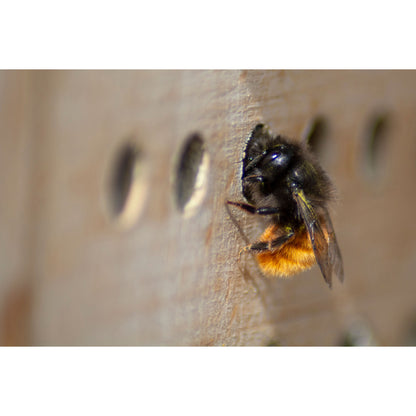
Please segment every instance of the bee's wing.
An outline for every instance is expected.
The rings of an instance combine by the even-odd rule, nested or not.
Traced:
[[[343,263],[341,254],[336,238],[333,226],[328,211],[325,209],[323,213],[322,227],[326,228],[326,232],[328,237],[328,242],[329,262],[333,270],[342,283],[344,279]]]
[[[322,216],[318,216],[310,203],[305,196],[303,191],[295,188],[292,193],[298,207],[301,216],[307,228],[309,234],[316,259],[325,280],[330,288],[332,285],[332,272],[334,271],[341,281],[343,280],[343,272],[342,259],[333,228],[328,212],[325,208]]]

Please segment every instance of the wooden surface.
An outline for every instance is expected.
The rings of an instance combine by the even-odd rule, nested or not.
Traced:
[[[416,195],[416,72],[366,71],[42,71],[24,72],[4,71],[0,73],[0,183],[2,195],[0,222],[0,340],[3,345],[399,345],[415,343],[416,301]],[[245,242],[223,205],[226,199],[242,200],[240,177],[244,145],[257,122],[267,123],[273,131],[299,140],[318,116],[326,123],[319,156],[338,188],[339,198],[332,215],[345,265],[345,282],[329,290],[316,267],[289,280],[269,280],[261,276],[252,258],[244,255],[238,263],[238,254]],[[197,182],[199,197],[192,211],[185,212],[177,207],[177,171],[181,152],[190,136],[197,133],[203,139],[206,157]],[[117,160],[128,144],[140,154],[135,195],[130,220],[122,221],[112,207]],[[233,210],[233,218],[252,239],[262,231],[257,219]],[[381,117],[385,125],[379,145],[370,146],[372,126]]]

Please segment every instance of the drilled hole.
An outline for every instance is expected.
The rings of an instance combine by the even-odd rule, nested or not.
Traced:
[[[347,330],[343,335],[340,341],[339,346],[367,346],[378,345],[371,330],[369,326],[362,320],[358,320],[350,324]]]
[[[404,345],[409,346],[416,346],[416,314],[413,314],[407,323],[406,328],[404,343]]]
[[[134,144],[128,143],[120,150],[116,156],[111,174],[109,188],[109,204],[111,216],[121,227],[128,227],[135,223],[143,207],[147,191],[146,168],[142,151]]]
[[[311,150],[321,161],[326,161],[329,157],[329,151],[328,134],[329,130],[328,123],[324,117],[318,116],[311,121],[306,127],[303,134],[304,140],[308,145]]]
[[[193,215],[202,202],[206,193],[209,162],[209,157],[205,149],[203,140],[199,134],[194,134],[187,139],[180,152],[176,167],[174,179],[174,194],[176,206],[183,213],[185,217],[189,217]]]
[[[364,137],[363,148],[363,167],[366,174],[369,179],[373,180],[381,176],[384,172],[387,146],[387,141],[388,121],[385,114],[379,114],[371,118],[366,130]]]

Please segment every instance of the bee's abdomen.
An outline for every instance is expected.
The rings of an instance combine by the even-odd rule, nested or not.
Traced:
[[[281,247],[273,251],[266,251],[256,254],[259,265],[263,272],[267,275],[279,277],[288,277],[310,268],[316,263],[316,261],[311,242],[306,229],[302,229],[295,232],[295,235],[286,243]],[[260,238],[260,241],[267,242],[271,241],[281,234],[278,226],[274,224],[268,227]]]

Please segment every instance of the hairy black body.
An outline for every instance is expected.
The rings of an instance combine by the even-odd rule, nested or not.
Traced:
[[[242,187],[243,194],[248,203],[227,202],[251,213],[270,217],[270,225],[258,242],[254,243],[247,248],[258,253],[270,252],[272,256],[263,256],[258,259],[267,259],[266,269],[273,270],[284,275],[290,275],[292,270],[302,269],[302,264],[295,264],[307,250],[306,242],[297,237],[304,235],[309,238],[311,248],[327,283],[331,286],[333,270],[343,280],[343,270],[341,256],[328,212],[328,202],[332,199],[333,187],[329,178],[307,147],[306,143],[294,143],[280,136],[273,137],[264,125],[259,124],[254,129],[247,145],[243,164]],[[310,260],[304,260],[305,268],[310,267]],[[290,254],[290,247],[299,252]],[[278,256],[287,256],[286,263]],[[274,261],[274,269],[269,265]]]

